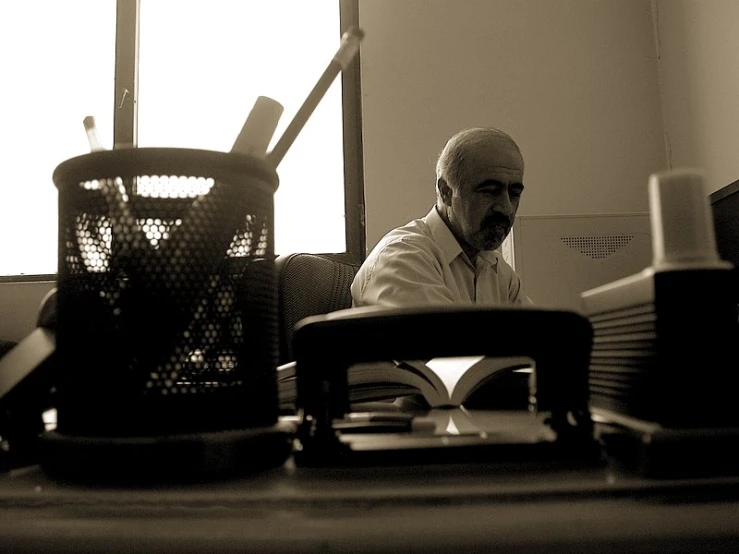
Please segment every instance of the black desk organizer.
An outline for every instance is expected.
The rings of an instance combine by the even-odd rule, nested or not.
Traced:
[[[435,307],[418,309],[359,308],[306,318],[296,326],[295,345],[299,412],[301,416],[295,460],[298,465],[315,466],[506,460],[526,460],[543,461],[567,458],[591,463],[600,459],[600,447],[594,439],[588,404],[587,372],[592,340],[592,329],[588,320],[574,312],[559,310],[504,307]],[[350,411],[347,377],[347,368],[356,363],[463,355],[528,356],[535,362],[530,399],[532,410],[547,413],[552,438],[533,441],[523,436],[520,441],[480,436],[423,436],[413,433],[362,435],[360,440],[339,430],[340,423]]]
[[[646,271],[583,294],[583,312],[593,324],[594,342],[589,374],[590,401],[593,412],[598,416],[595,432],[612,458],[646,476],[660,478],[739,474],[739,412],[736,408],[738,327],[733,273],[724,269],[681,269],[655,272]]]
[[[59,191],[59,265],[57,287],[57,318],[53,376],[58,421],[56,429],[43,436],[41,464],[51,475],[67,479],[137,481],[200,478],[282,464],[291,452],[293,429],[278,422],[276,376],[278,312],[273,240],[273,195],[278,185],[277,172],[264,161],[248,156],[201,150],[165,148],[135,148],[90,153],[61,163],[53,175]]]

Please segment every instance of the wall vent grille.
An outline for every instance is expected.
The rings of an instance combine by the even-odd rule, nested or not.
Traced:
[[[618,234],[616,235],[567,236],[559,237],[562,242],[572,249],[587,257],[594,259],[604,259],[616,253],[622,248],[630,243],[634,239],[634,234]]]

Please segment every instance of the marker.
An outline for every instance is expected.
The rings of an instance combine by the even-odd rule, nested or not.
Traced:
[[[280,103],[266,96],[259,96],[256,101],[231,149],[232,153],[248,154],[263,158],[266,156],[266,152],[284,108]]]
[[[364,31],[357,27],[351,27],[342,37],[340,47],[312,90],[280,138],[272,151],[267,154],[267,160],[276,168],[280,163],[286,153],[323,97],[338,74],[347,67],[350,62],[358,52],[360,43],[364,36]]]

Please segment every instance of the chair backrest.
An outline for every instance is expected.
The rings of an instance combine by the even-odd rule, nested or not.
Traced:
[[[337,260],[327,255],[300,253],[279,255],[276,260],[276,266],[279,283],[280,341],[279,364],[287,363],[295,359],[292,345],[295,325],[303,318],[314,315],[319,315],[351,307],[352,301],[350,286],[359,268],[357,265]]]

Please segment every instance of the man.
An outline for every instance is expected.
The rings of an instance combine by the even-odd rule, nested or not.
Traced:
[[[436,204],[425,217],[413,221],[388,233],[375,247],[362,265],[351,287],[354,306],[378,305],[390,307],[449,304],[530,304],[531,300],[525,294],[519,277],[496,249],[500,247],[512,227],[523,189],[524,162],[518,146],[508,134],[494,128],[471,128],[459,132],[449,140],[438,158],[436,169]]]

